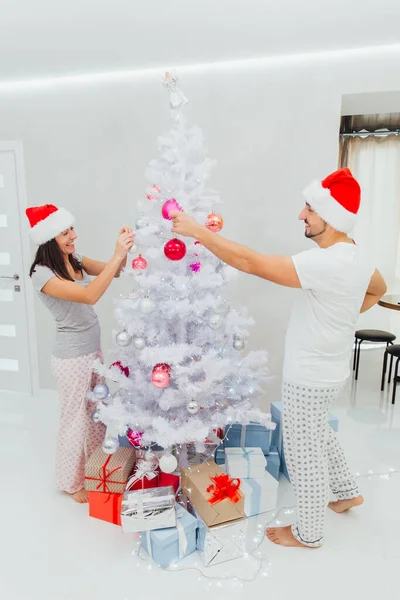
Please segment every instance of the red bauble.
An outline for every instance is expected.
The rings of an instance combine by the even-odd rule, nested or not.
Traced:
[[[165,371],[161,370],[157,371],[153,371],[151,378],[152,382],[154,386],[161,389],[165,388],[169,385],[170,377],[169,373]]]
[[[127,377],[129,377],[130,372],[129,367],[125,366],[124,367],[120,361],[117,361],[110,366],[113,367],[115,366],[119,368],[121,372],[122,373]]]
[[[224,222],[223,221],[222,216],[215,213],[212,213],[207,216],[206,224],[205,224],[208,229],[214,232],[219,232],[223,227]]]
[[[136,270],[145,270],[147,267],[147,262],[140,254],[137,258],[133,259],[132,264],[132,268]]]
[[[172,218],[170,215],[171,212],[182,212],[183,210],[176,200],[176,199],[173,198],[168,200],[163,204],[162,209],[162,216],[165,218],[163,219],[172,220]]]
[[[185,243],[177,238],[173,238],[166,243],[164,247],[164,253],[167,258],[171,260],[176,261],[183,259],[186,254],[186,247]]]

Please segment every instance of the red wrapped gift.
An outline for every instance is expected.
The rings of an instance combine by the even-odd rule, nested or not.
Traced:
[[[121,506],[123,494],[97,492],[89,491],[88,494],[89,512],[89,516],[112,523],[117,525],[121,525],[121,520],[120,516],[121,512]]]
[[[134,471],[132,475],[128,480],[126,486],[126,490],[132,491],[135,490],[151,488],[159,486],[159,472],[156,463],[142,459],[141,459],[136,462]]]
[[[176,493],[180,485],[180,476],[163,472],[161,472],[159,478],[159,487],[170,486],[174,488],[175,493]]]

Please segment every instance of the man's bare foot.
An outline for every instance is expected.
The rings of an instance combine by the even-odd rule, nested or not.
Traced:
[[[75,502],[80,503],[87,503],[88,501],[88,495],[87,491],[83,488],[74,493],[70,493],[66,492]]]
[[[297,547],[310,548],[310,546],[307,546],[299,542],[294,536],[291,529],[291,526],[285,526],[287,527],[271,528],[266,528],[266,535],[270,541],[278,545],[290,547]]]
[[[364,499],[361,495],[353,499],[348,499],[331,502],[327,506],[337,513],[343,513],[354,507],[362,505],[364,503]]]

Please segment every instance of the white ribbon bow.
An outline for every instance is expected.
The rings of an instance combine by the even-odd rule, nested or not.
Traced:
[[[133,485],[144,477],[150,481],[157,476],[157,468],[156,463],[151,461],[147,461],[142,459],[136,462],[136,470],[134,474],[129,478],[126,486],[126,490],[130,490]]]

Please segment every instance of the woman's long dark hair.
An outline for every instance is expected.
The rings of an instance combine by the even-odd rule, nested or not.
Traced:
[[[52,270],[59,278],[71,281],[75,281],[68,272],[63,255],[55,239],[53,239],[43,244],[38,247],[34,261],[30,269],[30,278],[34,272],[37,265],[45,266]],[[82,272],[82,266],[78,260],[74,255],[69,255],[69,262],[75,272]]]

